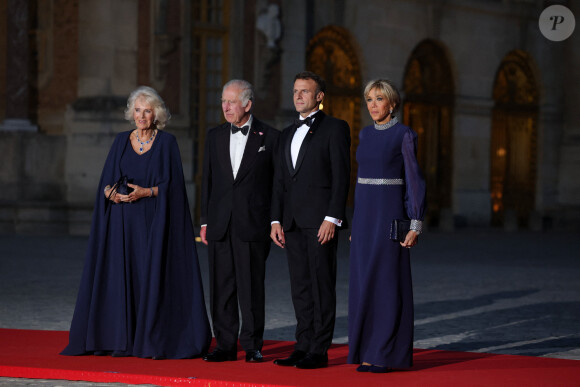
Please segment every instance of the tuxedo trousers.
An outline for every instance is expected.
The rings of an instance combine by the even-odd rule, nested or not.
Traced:
[[[325,355],[332,342],[334,330],[336,311],[336,287],[338,234],[330,241],[323,245],[318,242],[318,229],[300,228],[295,226],[285,232],[285,238],[291,284],[291,294],[297,322],[295,349],[302,351],[321,355]]]
[[[214,334],[217,342],[217,349],[229,352],[237,352],[238,333],[241,346],[246,351],[261,350],[263,343],[263,335],[265,323],[265,264],[270,250],[271,240],[263,241],[243,241],[237,236],[230,224],[224,237],[220,240],[208,240],[208,254],[210,281],[210,309]],[[241,331],[239,318],[240,311],[242,320]]]

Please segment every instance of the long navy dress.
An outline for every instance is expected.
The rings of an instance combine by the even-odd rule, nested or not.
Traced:
[[[116,137],[105,163],[97,192],[91,230],[79,292],[70,331],[68,346],[62,351],[62,355],[109,354],[120,356],[187,358],[198,356],[206,352],[212,339],[204,301],[203,289],[183,175],[180,155],[175,136],[159,130],[150,150],[138,155],[129,142],[130,131],[121,133]],[[158,196],[149,198],[143,198],[133,203],[115,204],[104,197],[103,190],[106,185],[113,185],[121,175],[126,175],[136,184],[142,187],[158,187]]]
[[[424,213],[425,183],[416,160],[417,134],[399,122],[386,129],[379,130],[372,126],[363,128],[359,136],[360,142],[357,149],[358,177],[355,192],[355,203],[351,237],[349,301],[349,348],[348,363],[366,363],[393,368],[412,367],[413,331],[413,298],[409,249],[389,239],[390,224],[393,219],[413,219],[422,221]]]

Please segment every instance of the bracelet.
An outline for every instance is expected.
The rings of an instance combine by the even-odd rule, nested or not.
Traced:
[[[149,197],[153,197],[154,193],[152,186],[151,188],[150,186],[150,193]]]

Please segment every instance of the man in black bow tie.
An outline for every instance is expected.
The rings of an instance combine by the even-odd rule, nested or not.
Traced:
[[[214,351],[204,356],[204,360],[214,362],[236,360],[239,325],[238,301],[242,319],[242,326],[239,335],[240,345],[246,351],[246,362],[262,362],[263,358],[261,353],[265,318],[265,297],[264,292],[265,262],[270,250],[270,211],[274,165],[274,156],[280,132],[260,121],[251,114],[253,102],[253,89],[251,84],[243,80],[230,80],[222,89],[222,111],[227,122],[212,129],[207,134],[204,155],[201,201],[201,240],[208,248],[210,279],[210,309],[217,345]]]
[[[319,75],[309,72],[304,72],[296,75],[294,85],[294,104],[299,116],[295,124],[286,128],[280,137],[276,173],[273,190],[271,239],[280,247],[286,248],[291,282],[291,292],[297,321],[295,350],[288,358],[275,360],[275,364],[309,369],[325,367],[328,361],[327,352],[332,340],[335,320],[336,298],[337,230],[346,228],[345,209],[349,186],[350,170],[350,130],[347,122],[328,116],[318,109],[324,97],[325,83]]]

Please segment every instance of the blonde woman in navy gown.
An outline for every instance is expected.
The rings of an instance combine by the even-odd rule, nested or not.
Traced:
[[[355,203],[351,238],[349,304],[349,348],[348,363],[359,364],[357,371],[381,373],[412,366],[413,336],[413,301],[410,260],[410,248],[416,244],[421,231],[425,208],[425,182],[416,159],[417,135],[412,129],[399,123],[395,115],[400,103],[400,97],[397,89],[390,81],[379,79],[367,84],[364,94],[368,110],[375,124],[362,128],[359,137],[360,141],[356,155],[359,168],[355,194]],[[411,219],[411,228],[403,242],[392,241],[389,237],[390,226],[393,219]]]

